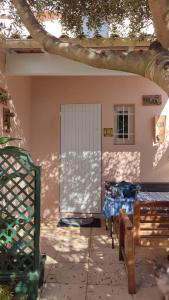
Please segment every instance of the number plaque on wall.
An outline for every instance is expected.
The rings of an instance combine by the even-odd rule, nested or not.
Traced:
[[[143,105],[160,105],[162,104],[162,100],[161,95],[144,95],[143,98]]]
[[[112,137],[113,135],[113,128],[105,128],[104,127],[103,132],[104,137]]]

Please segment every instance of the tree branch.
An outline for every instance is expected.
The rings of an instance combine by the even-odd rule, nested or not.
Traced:
[[[84,48],[79,45],[74,45],[69,42],[64,42],[58,39],[46,32],[38,22],[32,12],[29,6],[25,0],[12,0],[15,7],[19,16],[31,35],[35,40],[39,41],[43,48],[48,52],[54,54],[60,55],[70,59],[84,63],[94,67],[107,69],[114,70],[119,70],[138,74],[144,76],[144,71],[146,66],[145,62],[147,56],[145,52],[141,54],[133,52],[127,53],[123,53],[115,52],[110,50],[106,51],[99,51],[92,49]],[[134,59],[135,63],[132,63]]]
[[[169,47],[169,1],[167,0],[148,0],[149,6],[152,14],[153,20],[154,25],[156,33],[158,39],[161,43],[164,48],[168,49]]]
[[[166,91],[169,96],[169,52],[162,48],[154,49],[154,48],[148,51],[129,52],[123,53],[118,51],[108,50],[96,50],[88,48],[84,48],[79,45],[74,45],[69,42],[64,42],[60,40],[46,32],[44,28],[39,24],[32,12],[26,0],[12,0],[13,3],[22,21],[27,28],[33,38],[38,41],[45,50],[50,53],[60,55],[69,59],[83,63],[94,67],[107,69],[112,70],[116,70],[128,72],[140,75],[147,78],[156,83]],[[159,0],[151,0],[156,2]]]

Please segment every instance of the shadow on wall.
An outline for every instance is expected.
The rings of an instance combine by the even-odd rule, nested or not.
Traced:
[[[167,132],[165,139],[165,140],[161,145],[160,143],[157,147],[157,149],[155,153],[153,163],[153,167],[156,168],[159,164],[162,159],[167,153],[166,153],[169,147],[169,132]]]
[[[55,218],[59,210],[59,200],[57,197],[58,193],[59,179],[59,161],[57,153],[51,153],[42,158],[40,158],[36,159],[36,164],[41,166],[42,170],[41,175],[41,204],[42,218],[46,218],[50,217],[51,218]]]
[[[36,163],[42,167],[41,197],[42,199],[42,216],[44,219],[51,218],[51,219],[56,218],[59,211],[59,182],[60,184],[61,212],[81,212],[85,213],[96,212],[100,212],[101,206],[100,187],[101,177],[100,173],[101,155],[100,151],[85,151],[79,155],[74,152],[62,153],[62,161],[61,165],[57,153],[52,153],[43,158],[37,158]]]
[[[18,116],[13,100],[11,99],[9,102],[9,106],[10,112],[11,110],[14,114],[15,115],[13,119],[12,117],[11,123],[11,127],[10,136],[17,138],[18,138],[22,139],[18,142],[17,141],[18,146],[22,147],[24,148],[27,143],[22,126],[20,119]]]
[[[163,143],[159,144],[154,144],[157,148],[155,153],[153,163],[153,167],[156,168],[164,156],[165,154],[166,156],[169,145],[169,100],[168,100],[165,105],[160,115],[165,115],[167,116],[166,121],[166,128],[165,139]]]
[[[120,182],[121,181],[138,182],[140,181],[140,164],[141,156],[140,152],[104,152],[102,157],[103,161],[103,176],[104,180]]]
[[[153,164],[153,168],[159,167],[158,166],[159,164],[162,159],[167,155],[167,151],[169,147],[169,98],[166,102],[164,107],[160,115],[165,115],[167,116],[166,121],[166,128],[165,139],[163,143],[159,144],[155,144],[152,146],[157,147],[157,148],[154,155]],[[168,158],[166,156],[166,158],[168,162]]]
[[[62,153],[61,159],[60,178],[60,187],[61,209],[62,212],[68,212],[91,213],[100,213],[101,207],[101,151],[81,151],[80,153],[75,151],[71,151]]]
[[[27,143],[24,133],[22,125],[19,117],[16,110],[13,99],[11,98],[8,102],[8,106],[10,110],[10,111],[14,113],[14,118],[11,119],[11,129],[9,134],[3,132],[3,111],[1,111],[1,117],[0,122],[1,126],[1,130],[0,134],[3,135],[9,135],[16,138],[20,138],[22,140],[15,142],[18,144],[16,145],[24,148]],[[0,87],[9,92],[9,94],[10,94],[7,82],[6,75],[4,75],[0,70]],[[1,106],[2,108],[4,107],[2,106]]]

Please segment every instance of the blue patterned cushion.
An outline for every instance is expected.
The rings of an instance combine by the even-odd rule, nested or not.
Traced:
[[[135,198],[137,193],[138,193],[139,190],[140,192],[141,187],[140,189],[140,185],[136,184],[129,183],[124,181],[122,181],[122,182],[118,184],[118,186],[121,190],[123,194],[124,197],[127,198],[131,197]]]
[[[121,187],[116,186],[112,186],[111,189],[111,196],[112,198],[116,198],[123,197],[123,193],[121,189],[119,188]]]

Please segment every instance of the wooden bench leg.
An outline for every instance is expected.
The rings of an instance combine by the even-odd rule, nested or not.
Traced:
[[[128,230],[127,233],[127,253],[128,251],[127,260],[128,278],[128,290],[129,294],[135,294],[136,292],[136,287],[135,270],[135,263],[134,246],[134,239],[133,230]]]
[[[110,232],[110,237],[112,237],[113,227],[113,217],[110,218],[105,220],[106,226],[106,230],[109,230]]]
[[[120,216],[119,221],[119,259],[120,261],[124,261],[123,253],[123,249],[125,253],[125,233],[124,224]]]
[[[110,231],[110,236],[112,239],[112,249],[116,248],[115,247],[113,234],[114,232],[114,219],[115,218],[111,217],[111,222],[110,226],[111,224]]]
[[[129,294],[135,294],[136,292],[136,288],[135,269],[135,259],[134,248],[135,250],[134,241],[134,230],[132,225],[125,211],[120,210],[119,221],[119,260],[124,260],[127,269],[128,281],[128,290]]]
[[[117,234],[118,231],[117,228],[119,221],[119,217],[117,216],[113,217],[111,219],[111,230],[112,244],[112,249],[116,248],[115,247],[114,241],[113,234]]]
[[[135,266],[134,262],[130,261],[128,263],[127,269],[128,267],[128,290],[129,294],[135,294],[136,292],[135,274]]]
[[[109,222],[110,236],[111,238],[114,231],[114,219],[115,218],[111,217]]]
[[[109,224],[109,220],[106,218],[105,220],[106,230],[108,230]]]

